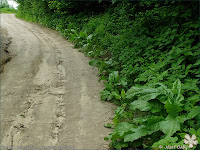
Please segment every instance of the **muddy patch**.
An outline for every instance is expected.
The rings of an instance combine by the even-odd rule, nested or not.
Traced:
[[[15,55],[9,63],[6,64],[4,71],[1,75],[1,146],[5,149],[8,147],[13,150],[20,149],[24,149],[28,146],[34,146],[27,149],[69,149],[73,148],[78,149],[109,149],[108,142],[104,141],[104,137],[108,136],[111,131],[110,129],[104,128],[104,124],[112,122],[113,112],[116,107],[112,104],[100,100],[99,91],[103,89],[104,85],[98,82],[98,71],[89,65],[89,59],[72,47],[75,47],[54,30],[49,29],[36,24],[17,19],[13,14],[1,14],[1,26],[8,30],[8,36],[12,37],[12,43],[7,43],[1,53],[5,54],[3,58],[7,60],[10,54]]]
[[[1,64],[0,73],[2,73],[5,65],[7,63],[11,60],[12,57],[8,49],[10,44],[11,44],[12,40],[12,38],[8,36],[8,33],[6,29],[2,27],[1,28],[1,55],[0,59],[1,57],[1,62],[0,62]]]

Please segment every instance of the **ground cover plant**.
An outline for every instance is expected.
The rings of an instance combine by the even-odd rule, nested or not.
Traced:
[[[13,8],[0,8],[0,13],[17,13],[17,10]]]
[[[87,56],[91,57],[90,65],[98,67],[100,80],[105,80],[105,89],[100,92],[102,100],[111,101],[119,105],[115,112],[115,116],[112,123],[104,126],[113,128],[113,132],[108,136],[104,140],[110,140],[110,147],[118,149],[128,148],[147,149],[158,149],[160,145],[164,146],[183,145],[183,141],[186,134],[190,135],[195,134],[199,143],[200,132],[199,127],[200,113],[199,100],[200,96],[199,87],[199,80],[200,74],[199,67],[200,63],[199,25],[199,2],[173,1],[136,1],[132,2],[122,1],[100,1],[82,2],[50,0],[43,0],[39,2],[36,0],[16,0],[20,4],[17,16],[26,20],[36,22],[48,27],[55,29],[72,42]],[[194,145],[194,148],[199,149],[199,145]]]

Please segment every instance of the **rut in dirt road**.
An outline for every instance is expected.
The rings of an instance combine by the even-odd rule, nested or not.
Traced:
[[[12,37],[12,42],[9,47],[9,51],[16,56],[5,66],[4,71],[1,75],[1,145],[16,149],[25,146],[33,146],[36,148],[58,146],[64,149],[74,148],[77,149],[107,149],[109,144],[102,139],[112,131],[103,127],[104,124],[110,122],[113,115],[114,106],[110,103],[102,102],[99,97],[99,92],[104,86],[98,82],[97,70],[88,65],[89,59],[75,49],[72,44],[59,35],[56,31],[49,29],[33,23],[29,23],[18,19],[13,15],[7,14],[1,14],[1,26],[7,29],[10,37]]]

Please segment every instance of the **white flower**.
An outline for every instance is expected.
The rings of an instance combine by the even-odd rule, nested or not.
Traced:
[[[198,141],[196,140],[196,136],[193,134],[191,138],[187,133],[185,136],[184,143],[189,145],[189,148],[193,148],[193,146],[198,144]]]

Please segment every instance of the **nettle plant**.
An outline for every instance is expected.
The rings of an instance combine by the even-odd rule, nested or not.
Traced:
[[[151,148],[158,149],[160,144],[164,147],[168,145],[183,145],[184,136],[189,133],[194,133],[199,135],[200,130],[198,128],[199,122],[197,118],[200,113],[200,106],[195,106],[199,99],[197,96],[192,98],[185,99],[181,92],[181,82],[177,79],[173,84],[172,89],[168,89],[166,86],[160,83],[157,83],[152,87],[145,86],[141,87],[136,87],[134,86],[129,89],[126,94],[126,98],[129,99],[134,100],[130,105],[130,110],[134,112],[138,110],[146,114],[142,116],[133,119],[133,121],[116,123],[114,130],[105,140],[111,139],[111,146],[120,149],[124,147],[128,147],[135,148],[133,147]],[[200,138],[196,139],[200,142]]]

